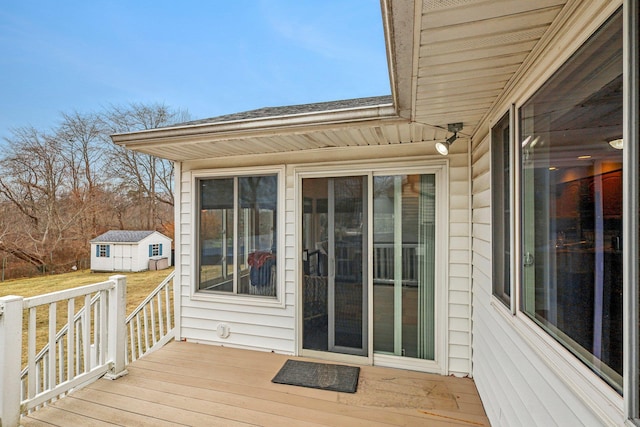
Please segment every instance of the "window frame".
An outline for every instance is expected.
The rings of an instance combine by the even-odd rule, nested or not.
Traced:
[[[96,255],[99,258],[110,258],[110,245],[108,244],[97,244]]]
[[[623,308],[625,312],[623,319],[623,333],[624,359],[623,375],[624,414],[633,424],[640,426],[640,343],[640,181],[640,123],[629,119],[640,115],[640,28],[640,6],[636,0],[624,0],[623,5],[623,137],[625,144],[623,152],[623,230],[624,236],[636,236],[623,240],[623,252],[625,256],[623,263]]]
[[[623,325],[625,332],[624,341],[623,395],[619,394],[525,314],[521,310],[522,255],[521,244],[521,186],[520,119],[519,115],[520,109],[577,50],[622,7],[624,16],[623,21],[626,26],[623,30],[623,55],[632,57],[623,61],[623,83],[627,92],[632,91],[635,96],[623,95],[623,112],[624,120],[640,114],[638,95],[638,47],[638,27],[640,20],[638,5],[631,0],[607,5],[607,10],[590,17],[589,24],[582,27],[579,38],[574,35],[560,40],[562,54],[554,58],[544,58],[544,71],[529,78],[528,84],[511,96],[514,111],[512,133],[514,138],[512,175],[512,253],[512,314],[506,311],[502,302],[492,296],[492,306],[511,327],[516,334],[528,343],[527,349],[544,363],[551,372],[602,419],[610,423],[619,424],[622,416],[629,423],[640,427],[640,331],[640,240],[628,238],[623,240],[624,262],[624,308]],[[640,155],[638,121],[634,125],[628,122],[623,126],[625,145],[623,160],[624,180],[623,191],[632,193],[630,198],[624,193],[625,203],[622,211],[626,222],[630,218],[632,225],[623,225],[623,234],[640,236]],[[493,124],[498,122],[504,115],[503,109],[501,114],[495,114]],[[626,140],[636,141],[635,147],[628,149]],[[628,351],[627,345],[633,347],[633,351]],[[626,271],[631,263],[633,268]],[[489,148],[491,143],[489,134]]]
[[[282,164],[270,167],[244,168],[236,168],[209,170],[200,170],[190,173],[191,189],[191,203],[193,207],[190,214],[192,236],[191,249],[194,261],[190,270],[191,277],[190,294],[190,300],[227,303],[252,306],[259,306],[285,308],[285,288],[284,268],[285,260],[284,242],[285,222],[285,168]],[[278,252],[282,254],[276,265],[276,296],[251,295],[232,292],[219,292],[202,290],[198,289],[199,283],[200,257],[199,251],[200,213],[200,193],[199,184],[202,180],[228,178],[238,178],[265,175],[275,175],[277,182],[277,216],[276,245]],[[234,218],[234,229],[236,225],[237,218]]]
[[[150,244],[150,256],[153,257],[157,257],[162,256],[162,244],[158,243],[154,243],[156,244]]]
[[[514,231],[515,223],[515,201],[514,192],[516,188],[514,180],[516,175],[515,151],[515,124],[516,116],[515,105],[512,104],[508,110],[495,121],[491,127],[490,137],[491,167],[491,211],[492,261],[492,296],[514,314],[516,309],[516,295],[514,287],[515,281],[515,272],[513,266],[515,262],[515,235]],[[496,200],[499,200],[500,208],[504,207],[507,198],[509,213],[509,222],[505,224],[498,223],[498,219],[504,217],[504,213],[496,211]],[[496,267],[495,261],[498,255],[502,258],[507,247],[509,251],[509,260],[505,260]],[[498,136],[497,132],[504,134],[505,129],[509,132],[506,140]],[[509,268],[508,276],[502,271],[497,271],[505,266]],[[507,157],[507,165],[504,164],[505,154],[505,146],[508,150]],[[504,188],[505,178],[509,188]],[[494,191],[498,183],[499,192]],[[508,287],[509,294],[503,291]],[[508,279],[508,284],[503,283]],[[505,165],[508,169],[505,173]],[[500,148],[496,147],[500,143]]]

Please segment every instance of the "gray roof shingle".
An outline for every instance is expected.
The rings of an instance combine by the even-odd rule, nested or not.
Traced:
[[[391,95],[336,101],[323,102],[288,106],[272,107],[268,107],[209,118],[182,123],[172,126],[185,126],[207,124],[231,122],[242,120],[261,119],[273,117],[290,116],[312,113],[332,111],[391,104],[393,102]]]
[[[103,234],[98,236],[90,241],[92,243],[108,242],[111,243],[136,243],[142,240],[148,236],[154,233],[154,231],[148,231],[114,230],[110,230]]]

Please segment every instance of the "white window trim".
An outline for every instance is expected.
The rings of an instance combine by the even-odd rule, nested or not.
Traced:
[[[640,417],[640,397],[638,373],[640,369],[638,318],[639,314],[637,281],[639,273],[637,263],[640,242],[624,239],[623,244],[629,244],[623,248],[625,254],[623,280],[625,285],[623,326],[625,331],[624,344],[631,343],[632,351],[625,347],[624,390],[623,397],[556,340],[520,310],[522,293],[521,288],[522,265],[521,238],[521,180],[519,140],[520,131],[519,112],[522,106],[587,40],[590,36],[606,22],[620,6],[616,1],[608,6],[608,14],[600,14],[603,18],[590,22],[589,31],[583,31],[581,38],[574,38],[570,49],[563,49],[564,55],[545,68],[544,74],[535,78],[535,84],[527,85],[527,90],[512,97],[517,100],[514,106],[512,136],[514,143],[512,153],[512,218],[511,222],[512,248],[512,281],[511,314],[506,306],[492,295],[491,304],[500,316],[522,340],[526,342],[538,359],[599,417],[608,425],[640,425],[640,419],[634,418],[635,423],[628,418]],[[629,221],[623,228],[625,235],[633,235],[626,230],[638,230],[640,222],[636,217],[640,204],[637,192],[631,191],[632,185],[624,184],[623,189],[626,203],[623,209],[623,221]],[[639,172],[637,146],[630,148],[625,144],[623,173],[628,183],[633,178],[636,186]],[[638,129],[627,123],[624,127],[624,139],[638,141]],[[624,114],[625,122],[634,110],[637,117],[639,108],[637,99],[625,107],[631,111]],[[637,31],[638,24],[633,17],[625,15],[624,22]],[[630,29],[626,29],[623,34],[626,47],[632,36]],[[490,125],[497,123],[504,115],[504,109],[500,111]],[[624,64],[626,74],[633,66],[627,58]],[[625,14],[633,0],[624,0]],[[632,80],[628,74],[625,78],[625,86]],[[629,48],[624,47],[624,55],[628,55]],[[622,101],[627,103],[629,96],[625,95]],[[634,69],[635,77],[637,82],[638,70]],[[628,271],[629,263],[633,265]]]
[[[516,236],[513,231],[520,228],[515,215],[517,204],[513,194],[519,183],[516,179],[518,166],[515,153],[516,149],[516,131],[517,127],[516,120],[517,117],[515,104],[511,104],[507,110],[490,122],[489,143],[491,160],[489,169],[491,178],[494,172],[492,158],[493,154],[491,150],[493,146],[493,130],[497,124],[501,122],[504,117],[508,115],[509,129],[509,170],[510,174],[509,179],[510,192],[509,203],[509,207],[511,214],[509,221],[509,228],[510,236],[508,244],[510,245],[510,269],[509,286],[510,292],[509,305],[495,295],[493,288],[491,294],[491,304],[501,304],[504,309],[508,310],[515,315],[517,310],[516,299],[517,292],[515,288],[517,281],[516,272],[512,266],[517,262],[516,243]],[[492,212],[491,237],[495,236],[493,221],[493,210]],[[491,204],[493,207],[493,191],[492,189],[491,200]],[[493,244],[492,246],[492,258],[493,256]]]
[[[624,401],[624,412],[628,419],[628,424],[640,425],[640,349],[640,335],[639,278],[640,241],[638,241],[640,224],[637,214],[640,210],[639,190],[640,182],[640,168],[639,164],[640,152],[640,132],[638,122],[630,119],[640,114],[639,84],[640,76],[639,64],[640,60],[638,42],[640,21],[638,0],[624,0],[623,5],[623,70],[624,74],[623,101],[623,137],[625,144],[623,155],[623,234],[630,237],[623,240],[623,253],[627,255],[623,260],[623,300],[624,308],[623,325],[624,365],[623,376],[625,380],[623,385]]]
[[[108,250],[109,245],[107,244],[98,244],[98,251],[97,249],[98,254],[97,258],[109,258],[109,248]]]
[[[193,171],[190,178],[191,190],[191,232],[192,238],[190,251],[194,255],[190,273],[192,278],[190,282],[190,299],[196,301],[214,302],[252,306],[285,308],[286,301],[285,288],[285,223],[285,167],[282,165],[262,168],[244,168],[212,169]],[[256,175],[277,175],[278,201],[277,205],[278,213],[277,224],[278,228],[276,236],[278,252],[278,260],[276,266],[276,297],[236,294],[225,294],[201,291],[197,290],[199,274],[199,218],[200,206],[198,184],[200,179],[246,176],[253,176]]]
[[[152,248],[151,251],[153,256],[155,257],[163,255],[160,252],[160,243],[154,243],[156,244],[151,244]]]
[[[440,204],[436,212],[436,238],[438,259],[436,265],[435,326],[435,361],[411,360],[405,358],[373,354],[373,339],[368,340],[368,356],[364,357],[321,353],[321,357],[345,363],[357,363],[357,359],[364,359],[371,365],[397,367],[402,363],[409,369],[448,375],[448,336],[449,312],[448,308],[449,274],[449,192],[448,159],[433,160],[433,157],[418,158],[414,158],[394,161],[367,161],[314,164],[310,165],[293,165],[295,200],[302,200],[302,179],[307,178],[319,178],[349,176],[367,176],[370,189],[374,176],[400,174],[436,174],[436,189]],[[298,355],[316,355],[313,351],[303,350],[302,327],[302,264],[301,257],[296,256],[295,270],[297,299],[296,310],[296,346]],[[368,320],[369,336],[373,338],[373,294],[371,281],[373,276],[373,226],[373,215],[369,215],[369,245]],[[302,236],[302,204],[297,202],[295,207],[296,229],[296,236]],[[301,253],[301,238],[295,238],[295,254]],[[369,209],[372,205],[372,195],[369,191],[368,200]]]

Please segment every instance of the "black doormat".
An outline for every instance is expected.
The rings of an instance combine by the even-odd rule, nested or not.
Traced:
[[[342,392],[355,393],[357,388],[360,368],[351,366],[300,361],[289,359],[271,381],[275,383],[300,386]]]

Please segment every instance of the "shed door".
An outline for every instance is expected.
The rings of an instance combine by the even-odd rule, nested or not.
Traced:
[[[119,271],[132,271],[132,245],[114,245],[114,270]]]

